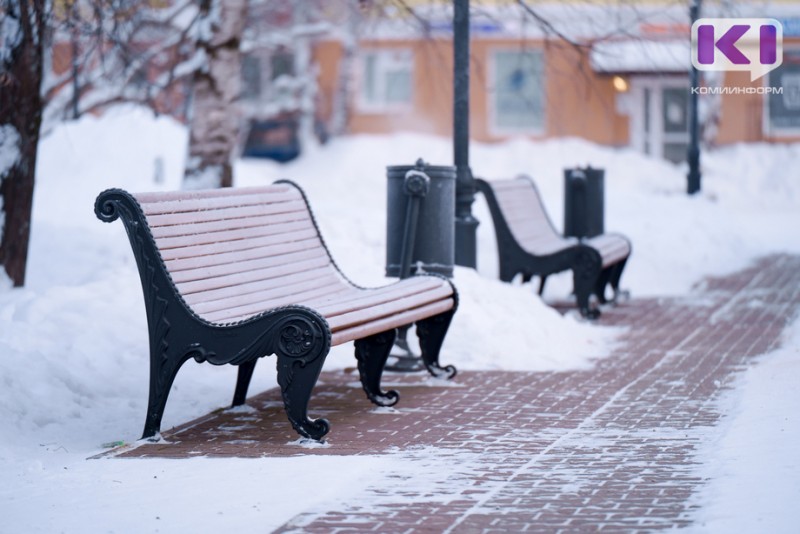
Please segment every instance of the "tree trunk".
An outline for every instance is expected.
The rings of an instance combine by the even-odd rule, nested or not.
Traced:
[[[203,15],[200,27],[201,34],[196,46],[206,54],[206,65],[195,72],[191,111],[189,151],[184,180],[184,189],[196,189],[232,186],[232,161],[239,128],[239,114],[235,104],[240,94],[241,63],[240,38],[246,22],[247,0],[203,0],[201,7]]]
[[[24,285],[29,241],[32,202],[39,135],[42,116],[41,88],[46,18],[45,0],[4,0],[4,7],[2,35],[4,49],[0,49],[0,135],[0,263],[16,287]]]

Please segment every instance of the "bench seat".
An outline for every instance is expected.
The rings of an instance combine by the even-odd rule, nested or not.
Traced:
[[[278,355],[278,377],[290,422],[301,435],[319,439],[329,430],[327,421],[307,419],[307,402],[330,346],[354,341],[363,388],[371,401],[383,406],[395,404],[398,392],[380,390],[381,375],[398,327],[416,323],[423,360],[431,375],[453,377],[456,369],[438,365],[439,350],[457,303],[456,289],[446,278],[430,275],[417,276],[378,288],[365,288],[355,285],[340,272],[323,241],[302,189],[287,180],[266,187],[131,194],[121,190],[109,190],[97,197],[96,214],[106,222],[122,217],[136,258],[145,297],[151,348],[150,400],[143,438],[154,437],[159,429],[170,386],[180,365],[190,358],[215,364],[240,365],[233,405],[243,404],[257,359],[270,354]]]
[[[557,232],[546,212],[534,181],[525,175],[514,179],[488,181],[476,178],[478,188],[485,198],[491,213],[497,238],[500,278],[509,282],[520,273],[525,283],[535,276],[540,276],[539,295],[543,292],[548,275],[568,270],[573,270],[574,290],[581,315],[594,319],[600,315],[600,311],[590,306],[590,295],[595,295],[600,303],[607,302],[605,292],[608,285],[612,288],[615,301],[619,292],[619,280],[632,250],[630,241],[620,234],[610,233],[587,238],[564,237]]]

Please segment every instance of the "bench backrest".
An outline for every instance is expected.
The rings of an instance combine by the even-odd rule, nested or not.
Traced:
[[[500,222],[500,218],[505,221],[515,240],[524,250],[537,255],[543,255],[550,254],[565,247],[565,240],[555,229],[546,212],[537,188],[531,179],[525,176],[521,176],[515,179],[482,181],[481,188],[486,197],[496,225]]]
[[[332,261],[322,241],[304,196],[298,188],[285,182],[265,187],[135,194],[141,207],[169,274],[186,303],[201,317],[212,322],[222,323],[239,320],[267,309],[332,294],[347,288],[346,282]]]

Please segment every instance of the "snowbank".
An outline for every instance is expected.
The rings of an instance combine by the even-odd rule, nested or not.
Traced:
[[[48,532],[56,530],[88,532],[84,518],[92,516],[97,532],[110,528],[178,531],[190,529],[273,528],[298,512],[300,484],[290,479],[311,472],[316,480],[338,480],[333,490],[341,497],[360,484],[360,478],[401,470],[398,458],[304,458],[304,469],[296,468],[297,460],[84,462],[87,457],[102,450],[102,443],[138,439],[146,408],[148,366],[146,325],[137,271],[121,224],[103,225],[93,216],[94,197],[106,187],[121,187],[133,191],[175,189],[179,186],[186,145],[186,129],[166,118],[155,118],[140,109],[122,108],[99,119],[89,117],[58,127],[41,142],[26,289],[11,289],[0,280],[0,407],[4,419],[0,439],[0,510],[9,531]],[[703,193],[690,198],[685,195],[685,169],[626,150],[612,150],[571,138],[538,143],[521,140],[471,148],[474,175],[492,179],[527,172],[537,180],[555,224],[562,226],[563,168],[588,164],[606,169],[606,229],[630,235],[635,249],[622,283],[634,296],[687,293],[704,274],[723,274],[740,268],[759,255],[777,251],[800,252],[797,231],[800,183],[790,172],[800,162],[800,146],[739,145],[703,155]],[[364,285],[383,284],[385,231],[385,165],[412,164],[419,156],[436,165],[451,162],[450,141],[421,135],[353,136],[308,149],[302,158],[288,165],[252,160],[236,162],[236,185],[267,184],[278,178],[292,178],[305,188],[332,254],[349,277]],[[613,350],[615,331],[555,313],[530,288],[498,283],[493,228],[485,205],[479,197],[474,208],[479,220],[479,270],[455,269],[463,301],[443,350],[442,361],[466,369],[565,369],[587,365]],[[229,403],[235,377],[235,368],[189,363],[178,376],[164,419],[165,429]],[[187,485],[232,495],[259,494],[258,502],[246,509],[232,508],[233,502],[198,509],[196,499],[179,497]],[[545,298],[566,299],[571,288],[568,273],[549,281]],[[329,368],[353,366],[352,346],[337,347],[328,359]],[[275,385],[272,366],[259,366],[251,391],[256,392]]]

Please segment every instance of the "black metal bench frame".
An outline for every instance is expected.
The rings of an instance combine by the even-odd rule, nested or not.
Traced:
[[[190,359],[216,365],[231,364],[239,367],[232,406],[244,404],[257,359],[268,355],[277,354],[277,378],[288,419],[295,430],[304,437],[319,440],[329,432],[330,424],[325,418],[311,419],[307,416],[309,400],[331,346],[331,330],[324,316],[309,307],[297,305],[280,306],[241,321],[225,324],[212,323],[198,316],[185,301],[171,278],[141,207],[135,196],[121,189],[109,189],[98,195],[95,204],[95,214],[103,223],[122,218],[136,261],[142,286],[148,326],[150,359],[149,401],[142,439],[157,439],[170,388],[180,367]],[[380,383],[384,366],[395,339],[396,329],[392,329],[355,340],[355,355],[363,388],[369,400],[380,406],[393,406],[400,397],[396,391],[382,391]],[[457,373],[453,366],[440,367],[438,359],[442,343],[458,305],[457,291],[448,279],[438,276],[452,286],[453,307],[447,311],[415,322],[424,364],[432,375],[451,379]],[[318,235],[319,229],[304,192],[292,181],[282,180],[276,183],[288,184],[299,189]],[[330,256],[328,248],[319,236],[326,253]],[[342,273],[331,257],[333,268]]]
[[[476,185],[486,200],[492,217],[496,236],[499,261],[499,277],[502,281],[511,282],[516,275],[521,275],[523,283],[529,282],[533,276],[540,276],[539,295],[543,293],[546,281],[549,275],[571,270],[573,274],[573,287],[579,310],[583,317],[594,319],[601,315],[600,310],[590,304],[591,295],[595,296],[601,305],[609,302],[605,295],[607,285],[611,287],[613,291],[611,302],[615,302],[620,294],[619,282],[629,255],[603,269],[603,259],[599,251],[582,240],[575,242],[564,239],[563,248],[548,255],[536,255],[523,248],[514,236],[510,226],[500,206],[490,182],[483,179],[475,178]],[[557,233],[551,219],[546,211],[535,183],[528,176],[521,176],[516,179],[527,181],[536,193],[537,198],[551,231]],[[613,234],[626,241],[630,251],[631,245],[628,239],[618,234]]]

